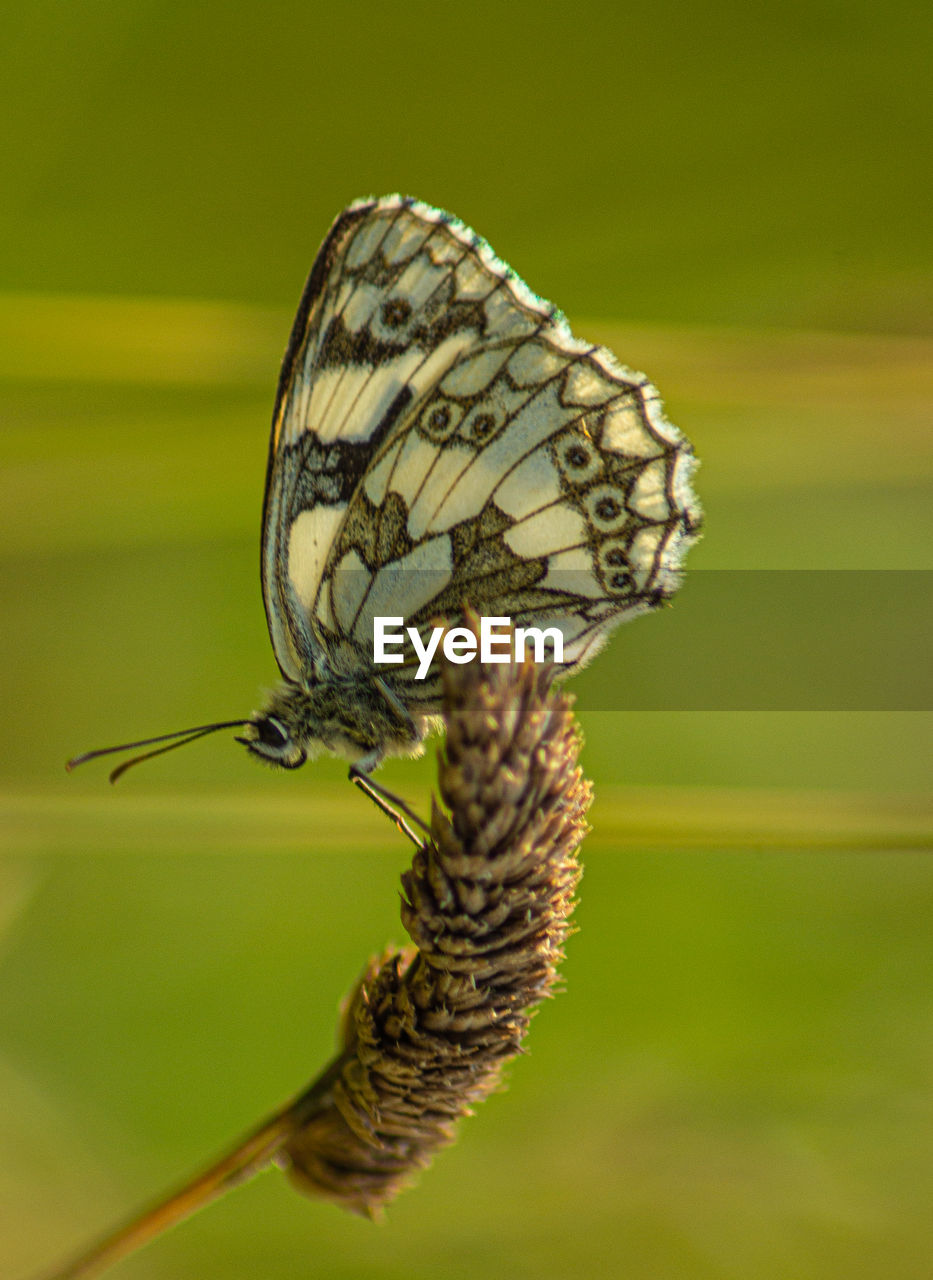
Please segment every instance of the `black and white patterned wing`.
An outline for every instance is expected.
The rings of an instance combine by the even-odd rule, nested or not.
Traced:
[[[657,392],[644,377],[621,368],[608,350],[576,341],[556,308],[534,296],[470,229],[427,206],[393,197],[352,207],[334,226],[315,267],[296,326],[279,396],[266,512],[280,522],[273,563],[291,653],[324,653],[335,664],[372,666],[374,616],[400,616],[423,632],[442,619],[456,626],[466,603],[481,614],[510,617],[518,626],[559,627],[564,637],[564,667],[568,672],[587,662],[615,623],[659,604],[676,589],[682,557],[699,527],[699,508],[690,484],[694,462],[688,443],[663,417]],[[402,703],[428,710],[437,705],[437,680],[416,681],[409,665],[385,668]]]
[[[352,498],[380,447],[399,430],[447,371],[483,337],[531,334],[543,318],[517,309],[499,273],[492,291],[483,258],[493,258],[483,243],[447,215],[410,199],[396,196],[354,203],[336,219],[318,254],[301,301],[282,368],[274,412],[263,516],[262,574],[265,608],[276,658],[285,677],[295,680],[334,663],[334,631],[319,624],[317,605],[328,560]]]

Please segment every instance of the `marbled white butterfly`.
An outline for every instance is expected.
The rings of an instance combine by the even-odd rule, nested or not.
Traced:
[[[368,775],[388,755],[416,754],[437,723],[441,693],[436,665],[418,682],[414,662],[377,668],[373,651],[374,617],[394,614],[424,633],[439,623],[462,625],[467,606],[480,615],[508,616],[514,624],[558,627],[564,636],[563,675],[583,667],[619,622],[662,604],[678,587],[681,563],[700,526],[700,509],[690,484],[695,461],[687,440],[664,418],[657,390],[642,376],[619,365],[608,349],[576,340],[558,309],[533,294],[480,237],[450,215],[412,199],[394,196],[357,201],[337,217],[316,258],[300,304],[281,371],[273,418],[263,513],[262,586],[271,640],[284,681],[246,725],[240,741],[265,762],[292,769],[323,750],[353,761],[352,776]],[[168,736],[187,740],[227,723]]]

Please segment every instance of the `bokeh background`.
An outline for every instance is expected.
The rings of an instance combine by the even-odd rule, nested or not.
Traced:
[[[0,402],[4,858],[0,864],[0,1272],[15,1278],[69,1251],[202,1164],[310,1079],[332,1051],[337,1003],[371,953],[401,935],[396,886],[409,852],[328,761],[291,776],[262,773],[223,735],[137,770],[112,792],[100,766],[66,779],[63,760],[84,748],[249,712],[275,675],[258,585],[258,519],[276,372],[305,274],[333,216],[355,196],[401,190],[455,211],[586,335],[652,375],[699,452],[708,531],[674,607],[625,629],[577,686],[597,797],[565,993],[541,1012],[512,1080],[377,1228],[301,1198],[270,1172],[121,1267],[128,1278],[511,1277],[843,1278],[929,1276],[932,1266],[933,865],[929,857],[930,690],[923,588],[931,565],[930,14],[911,2],[737,3],[403,5],[82,0],[24,5],[5,14],[0,63],[3,196],[0,206]],[[387,768],[385,781],[425,808],[434,770],[429,758]]]

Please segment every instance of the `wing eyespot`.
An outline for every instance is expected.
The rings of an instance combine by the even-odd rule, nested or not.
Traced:
[[[436,396],[425,408],[419,421],[420,430],[432,443],[444,443],[454,434],[463,416],[463,408],[454,401]]]
[[[494,415],[490,413],[481,413],[474,418],[471,425],[471,432],[474,439],[478,441],[482,441],[492,434],[496,427],[496,420]]]
[[[597,446],[579,430],[573,429],[557,438],[554,447],[555,458],[565,483],[572,489],[578,490],[591,484],[605,474],[602,460]]]

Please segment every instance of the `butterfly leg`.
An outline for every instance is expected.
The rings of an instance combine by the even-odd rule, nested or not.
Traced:
[[[373,801],[379,809],[393,821],[399,831],[408,837],[417,848],[424,848],[424,841],[418,837],[403,817],[403,813],[430,835],[430,828],[402,799],[377,783],[367,774],[356,767],[352,765],[349,770],[349,780]]]

